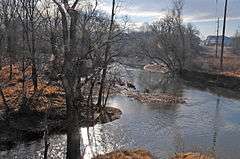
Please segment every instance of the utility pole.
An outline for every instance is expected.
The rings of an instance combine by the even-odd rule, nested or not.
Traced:
[[[225,4],[224,15],[223,27],[222,42],[221,51],[220,66],[221,71],[223,71],[223,59],[224,45],[225,37],[224,39],[225,35],[226,24],[226,20],[227,8],[228,0],[225,0]]]
[[[217,31],[216,44],[216,52],[215,56],[217,59],[218,55],[218,51],[219,39],[219,18],[218,16],[217,25]]]

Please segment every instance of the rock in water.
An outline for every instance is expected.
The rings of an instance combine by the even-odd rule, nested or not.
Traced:
[[[127,87],[134,89],[136,89],[136,88],[132,83],[128,82],[127,83]]]

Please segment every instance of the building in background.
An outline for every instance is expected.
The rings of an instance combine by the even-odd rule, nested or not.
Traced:
[[[216,45],[217,41],[217,36],[208,36],[205,42],[205,45],[209,46]],[[224,41],[224,45],[227,46],[231,46],[233,41],[232,38],[225,36],[224,39],[225,37]],[[218,40],[218,44],[221,45],[222,41],[222,36],[219,36]]]

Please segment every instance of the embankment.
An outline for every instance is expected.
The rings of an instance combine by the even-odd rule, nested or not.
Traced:
[[[235,91],[240,91],[240,78],[238,77],[229,76],[222,74],[212,73],[193,71],[187,70],[183,70],[182,75],[181,73],[181,78],[187,81],[189,81],[195,83],[196,83],[207,86],[218,87],[229,89]]]

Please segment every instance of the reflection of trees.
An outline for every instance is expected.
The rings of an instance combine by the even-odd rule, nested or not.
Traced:
[[[140,89],[140,91],[144,91],[145,89],[149,89],[150,91],[158,93],[159,92],[164,93],[168,93],[181,95],[182,93],[182,84],[179,78],[175,76],[172,74],[166,74],[147,72],[141,71],[136,78],[136,83],[141,86]]]
[[[213,127],[214,134],[213,135],[213,145],[212,150],[214,154],[216,154],[216,150],[217,138],[219,129],[220,115],[220,109],[221,111],[220,104],[220,99],[218,98],[216,103],[216,107],[214,119],[213,124],[214,124]]]
[[[219,96],[224,96],[222,97],[233,99],[240,100],[240,94],[238,93],[235,92],[237,91],[232,91],[232,90],[219,87],[209,86],[201,84],[203,83],[198,83],[188,82],[190,81],[186,82],[185,80],[184,85],[185,85],[189,87],[193,87],[194,88],[202,91],[209,92],[212,94]]]
[[[124,80],[132,82],[136,87],[138,91],[144,92],[147,88],[151,93],[169,93],[175,95],[181,96],[183,91],[183,87],[181,79],[179,79],[176,75],[172,74],[164,74],[155,72],[151,72],[138,69],[128,69],[120,73],[126,75]]]

